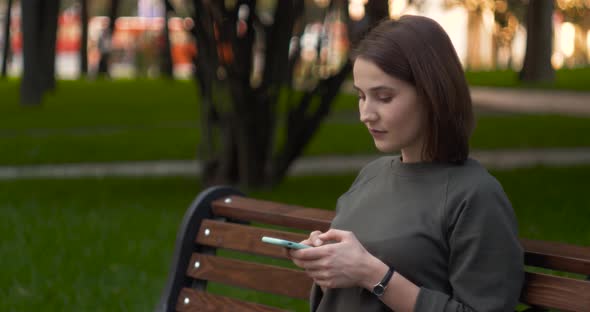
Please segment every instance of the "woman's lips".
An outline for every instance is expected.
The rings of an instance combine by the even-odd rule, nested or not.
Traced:
[[[373,137],[379,137],[383,136],[388,132],[386,131],[380,130],[369,128],[369,131]]]

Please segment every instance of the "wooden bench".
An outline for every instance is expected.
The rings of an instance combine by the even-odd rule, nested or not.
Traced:
[[[286,267],[216,256],[217,249],[226,249],[273,258],[285,259],[284,249],[260,242],[261,236],[273,236],[296,241],[305,239],[311,230],[327,230],[334,215],[333,211],[301,207],[280,203],[247,198],[237,190],[226,187],[214,187],[201,192],[186,212],[178,233],[172,265],[167,282],[156,311],[284,311],[276,308],[207,292],[207,281],[215,282],[277,295],[307,300],[312,282],[302,271]],[[525,261],[527,266],[526,281],[521,294],[521,302],[530,306],[530,311],[542,311],[547,308],[568,311],[590,311],[590,281],[583,278],[590,275],[590,248],[559,243],[521,239],[526,252]],[[580,279],[557,276],[545,273],[530,273],[530,267],[538,267],[552,270],[579,274]]]

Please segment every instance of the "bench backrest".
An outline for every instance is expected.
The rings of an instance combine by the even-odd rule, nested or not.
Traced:
[[[156,311],[284,311],[276,308],[207,292],[207,282],[213,282],[288,297],[307,300],[312,282],[302,270],[275,264],[278,261],[261,259],[287,259],[283,248],[260,242],[262,236],[271,236],[296,241],[304,240],[311,230],[327,230],[334,215],[333,211],[303,207],[247,198],[234,189],[222,187],[215,187],[202,192],[187,211],[177,238],[175,253],[169,278]],[[590,311],[590,281],[582,279],[590,274],[590,248],[563,244],[522,239],[522,244],[526,251],[525,260],[527,267],[526,282],[521,295],[522,302],[538,309],[549,308],[567,311]],[[222,256],[216,251],[235,250],[238,256],[242,253],[259,255],[254,261],[237,259],[226,253]],[[579,274],[582,278],[563,277],[539,272],[534,267]]]

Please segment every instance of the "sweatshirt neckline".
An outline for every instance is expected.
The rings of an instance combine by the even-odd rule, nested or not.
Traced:
[[[445,168],[450,165],[446,163],[436,162],[423,162],[405,163],[401,161],[401,156],[397,155],[399,156],[394,156],[391,162],[391,166],[393,173],[402,176],[411,176],[428,174],[433,172],[433,170]]]

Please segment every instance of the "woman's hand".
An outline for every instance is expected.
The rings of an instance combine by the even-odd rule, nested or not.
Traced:
[[[320,231],[313,231],[312,233],[311,231],[309,238],[301,242],[300,243],[314,247],[318,247],[324,244],[324,241],[318,237],[322,234],[324,234]]]
[[[308,274],[322,289],[327,288],[342,288],[356,286],[366,287],[368,285],[374,284],[379,281],[368,281],[376,274],[371,272],[372,268],[383,267],[387,268],[382,262],[370,254],[361,244],[352,232],[332,229],[325,233],[317,231],[311,233],[309,238],[301,243],[316,247],[297,250],[292,250],[288,252],[290,257],[296,265],[306,270]],[[332,243],[325,244],[328,240]]]

